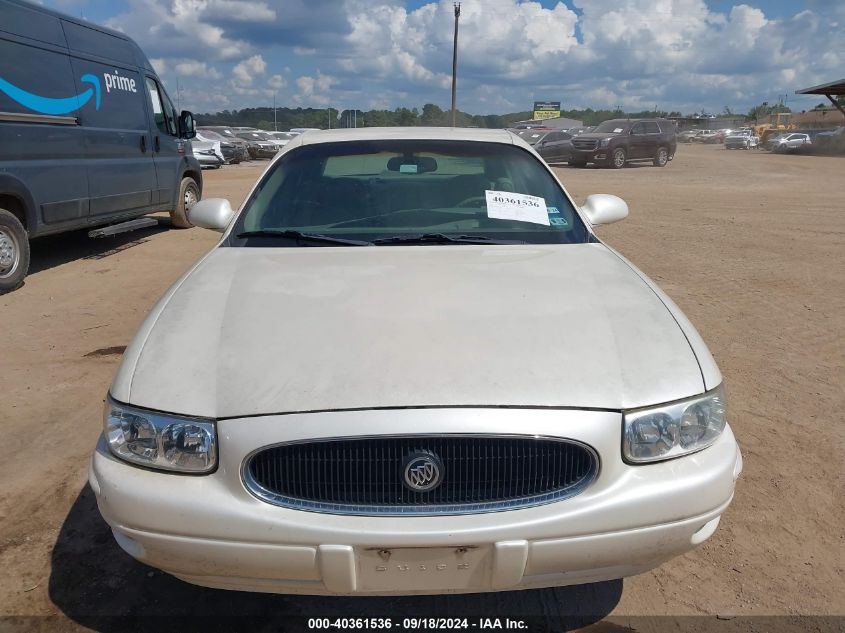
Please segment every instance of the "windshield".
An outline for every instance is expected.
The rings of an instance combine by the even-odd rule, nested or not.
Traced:
[[[588,240],[588,232],[560,186],[544,165],[528,152],[512,145],[484,142],[409,140],[380,140],[313,144],[302,146],[286,154],[270,168],[242,210],[228,241],[231,246],[296,246],[289,240],[272,240],[266,233],[292,231],[369,242],[386,238],[411,238],[425,234],[532,243],[580,243]],[[253,237],[236,237],[251,232]]]
[[[618,120],[611,120],[600,123],[593,131],[597,133],[622,133],[627,126],[629,122]]]

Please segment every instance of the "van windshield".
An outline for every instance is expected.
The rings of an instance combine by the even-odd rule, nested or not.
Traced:
[[[393,239],[393,243],[425,234],[521,243],[579,243],[587,241],[589,233],[561,187],[540,160],[519,147],[499,143],[416,140],[379,140],[309,144],[287,153],[268,170],[236,222],[229,245],[246,246],[290,245],[272,240],[272,232],[294,231],[368,243]]]

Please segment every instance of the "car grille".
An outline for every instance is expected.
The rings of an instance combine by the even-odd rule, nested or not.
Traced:
[[[597,147],[597,141],[589,139],[583,139],[573,138],[572,143],[573,147],[580,150],[595,150]]]
[[[257,497],[272,504],[299,509],[342,514],[414,515],[427,514],[459,514],[516,509],[548,503],[578,494],[594,480],[599,466],[597,454],[590,448],[573,440],[517,436],[440,435],[436,436],[397,436],[329,439],[283,444],[259,450],[246,460],[243,475],[246,486]]]

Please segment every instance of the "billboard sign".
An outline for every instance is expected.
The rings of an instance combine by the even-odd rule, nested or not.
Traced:
[[[545,101],[543,102],[534,102],[533,119],[538,120],[554,118],[560,117],[561,113],[561,102],[555,102]]]

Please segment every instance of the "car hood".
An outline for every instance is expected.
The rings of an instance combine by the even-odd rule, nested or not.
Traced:
[[[576,245],[319,247],[269,248],[221,247],[211,252],[157,304],[126,353],[112,387],[112,396],[129,404],[177,413],[218,418],[282,412],[381,407],[448,406],[536,406],[623,409],[670,401],[704,391],[701,369],[683,331],[662,301],[629,264],[601,243]]]
[[[584,133],[574,136],[573,139],[578,139],[599,140],[607,138],[612,138],[622,136],[622,133],[615,133],[611,132],[601,133],[592,132],[590,133]]]

